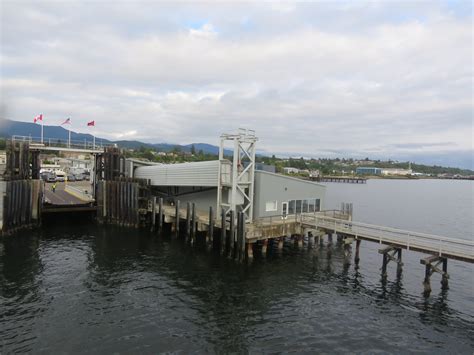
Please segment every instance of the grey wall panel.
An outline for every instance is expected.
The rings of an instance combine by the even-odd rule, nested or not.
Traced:
[[[277,215],[282,215],[282,202],[286,202],[292,200],[302,200],[312,198],[321,200],[321,210],[323,207],[326,187],[323,185],[295,178],[263,171],[255,171],[255,184],[254,207],[254,218]],[[277,211],[266,212],[266,202],[277,201]]]

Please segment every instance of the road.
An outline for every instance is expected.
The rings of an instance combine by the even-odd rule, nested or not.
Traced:
[[[54,193],[52,190],[52,183],[45,183],[45,202],[54,205],[82,205],[86,203],[85,201],[78,198],[69,193],[64,190],[65,186],[65,182],[57,182],[56,185],[56,190]],[[69,182],[68,184],[80,187],[90,186],[90,182]]]

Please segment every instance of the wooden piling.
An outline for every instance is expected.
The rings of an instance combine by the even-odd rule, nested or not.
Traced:
[[[186,217],[186,237],[189,238],[191,237],[191,206],[190,202],[187,202]]]
[[[241,216],[240,221],[241,219],[241,224],[240,231],[241,229],[240,235],[241,239],[240,248],[241,246],[240,252],[242,261],[245,257],[245,253],[246,243],[247,242],[246,237],[246,217],[244,212],[241,212]],[[247,253],[248,259],[252,259],[253,257],[253,245],[250,243],[248,243]]]
[[[175,235],[177,236],[179,235],[180,221],[180,217],[179,213],[180,207],[180,201],[178,200],[176,200],[175,207]]]
[[[266,257],[268,246],[268,239],[264,239],[262,242],[262,247],[261,251],[264,257],[265,255]]]
[[[155,230],[156,218],[156,196],[153,196],[152,201],[152,208],[151,225],[151,231],[153,231]]]
[[[208,235],[208,244],[212,247],[214,243],[213,235],[214,233],[214,215],[212,206],[209,207],[209,208]]]
[[[233,255],[234,248],[235,232],[235,226],[234,215],[234,211],[231,210],[229,213],[230,220],[229,231],[229,236],[228,241],[229,239],[228,248],[230,257],[234,256]]]
[[[159,200],[159,219],[158,224],[159,228],[159,232],[162,233],[163,227],[163,198],[160,197]]]
[[[284,242],[284,237],[279,237],[278,239],[278,243],[277,247],[279,251],[282,251],[283,250]]]
[[[226,250],[226,216],[225,209],[221,209],[221,227],[220,246],[220,250],[221,254],[224,254]]]
[[[354,260],[355,264],[358,264],[360,260],[360,247],[361,241],[362,240],[358,239],[356,241],[356,247]]]
[[[196,233],[196,224],[195,203],[192,203],[192,207],[191,222],[191,240],[193,244],[195,243]]]
[[[443,270],[441,282],[442,288],[444,290],[450,289],[449,288],[448,282],[449,276],[447,272],[447,260],[445,257],[443,260],[442,270]]]

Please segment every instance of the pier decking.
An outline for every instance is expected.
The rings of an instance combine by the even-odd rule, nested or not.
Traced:
[[[363,240],[375,242],[400,248],[439,256],[439,257],[459,260],[471,263],[474,263],[474,242],[469,240],[456,239],[404,230],[381,226],[345,220],[326,216],[316,215],[301,215],[301,225],[305,228],[310,228],[321,229],[328,233],[334,233],[354,238],[354,240]]]
[[[325,176],[327,177],[322,176],[320,177],[311,177],[310,179],[314,181],[321,182],[328,182],[343,183],[364,184],[367,182],[367,178],[356,177],[336,176]]]

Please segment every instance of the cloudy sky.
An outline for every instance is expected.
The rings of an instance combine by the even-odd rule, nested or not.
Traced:
[[[241,127],[256,129],[260,150],[295,155],[388,158],[469,167],[473,167],[473,30],[471,1],[383,1],[379,2],[339,1],[304,3],[271,2],[241,3],[208,2],[203,4],[118,1],[16,1],[1,0],[0,4],[1,22],[1,96],[0,117],[31,122],[35,115],[43,112],[46,124],[56,124],[66,117],[71,117],[74,130],[86,132],[85,122],[96,120],[96,135],[113,139],[135,139],[151,142],[189,143],[200,142],[217,143],[219,134]]]

